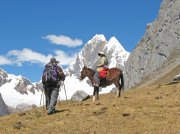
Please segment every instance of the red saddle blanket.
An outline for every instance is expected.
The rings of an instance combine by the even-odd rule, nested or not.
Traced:
[[[99,73],[99,78],[106,78],[107,74],[109,70],[109,68],[103,68]]]

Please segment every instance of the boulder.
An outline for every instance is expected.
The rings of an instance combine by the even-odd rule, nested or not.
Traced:
[[[25,104],[27,103],[24,103],[16,105],[16,111],[22,112],[23,111],[31,110],[32,109],[37,108],[37,106],[33,104],[34,105]]]
[[[175,81],[179,82],[180,80],[180,74],[176,75],[173,79],[173,81]]]
[[[116,94],[118,90],[117,89],[116,87],[114,88],[109,92],[112,93]]]
[[[82,90],[78,90],[72,95],[71,100],[75,101],[79,101],[80,102],[89,98],[89,95],[85,92]]]

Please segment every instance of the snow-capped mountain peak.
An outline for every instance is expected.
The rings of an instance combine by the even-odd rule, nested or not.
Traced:
[[[104,50],[106,54],[110,61],[109,64],[110,69],[112,67],[118,67],[122,69],[124,69],[124,64],[127,60],[130,54],[130,53],[126,51],[119,41],[114,37],[112,37],[107,43],[104,48]]]
[[[13,74],[9,74],[5,71],[1,69],[0,70],[0,92],[4,101],[7,105],[15,108],[18,104],[24,103],[29,104],[29,105],[34,104],[38,106],[39,105],[38,100],[39,102],[39,97],[41,93],[40,90],[42,90],[42,85],[37,83],[36,84],[32,84],[29,80],[25,78],[20,75],[17,76]]]
[[[107,42],[105,36],[101,34],[96,34],[93,38],[86,43],[83,48],[78,54],[76,58],[76,61],[71,64],[70,65],[68,68],[68,74],[77,76],[78,78],[80,74],[80,70],[81,71],[83,66],[85,65],[91,68],[95,68],[95,66],[99,57],[98,58],[98,53],[99,51],[103,51],[104,47]]]
[[[105,43],[106,41],[106,39],[104,35],[102,34],[96,34],[92,39],[87,42],[89,44],[94,44],[99,43],[104,41]]]
[[[125,52],[125,50],[123,46],[121,44],[115,37],[111,37],[107,44],[109,45],[104,46],[108,48],[106,49],[111,49],[111,47],[117,48],[116,47],[122,51]]]
[[[100,34],[101,35],[96,34],[93,38],[86,43],[83,48],[79,53],[76,58],[76,62],[75,62],[68,67],[68,72],[70,75],[74,75],[78,77],[79,77],[81,71],[83,66],[85,65],[89,67],[90,68],[95,69],[99,58],[98,53],[98,52],[103,51],[104,51],[109,62],[109,67],[117,67],[122,69],[123,71],[124,66],[124,62],[127,61],[128,58],[130,53],[126,51],[118,40],[114,37],[113,37],[109,39],[111,40],[107,41],[104,35]]]

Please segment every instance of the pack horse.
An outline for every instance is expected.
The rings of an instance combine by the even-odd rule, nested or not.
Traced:
[[[100,80],[100,84],[99,86],[101,87],[105,87],[110,85],[113,84],[117,87],[118,91],[117,89],[117,96],[115,97],[120,97],[121,93],[121,89],[122,89],[124,85],[123,72],[118,68],[110,68],[108,73],[107,77]],[[95,72],[95,71],[91,69],[86,67],[87,66],[84,66],[81,72],[80,80],[82,80],[86,77],[88,77],[90,80],[93,86],[94,77],[93,79]],[[99,87],[94,86],[93,97],[93,101],[96,101],[94,100],[99,99]],[[121,80],[121,84],[120,82]]]

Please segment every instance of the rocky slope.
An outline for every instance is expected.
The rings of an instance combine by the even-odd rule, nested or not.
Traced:
[[[0,95],[0,116],[4,115],[9,114],[8,108],[6,104],[5,104],[3,99],[2,98],[1,93]]]
[[[179,65],[180,65],[180,1],[178,0],[164,0],[161,5],[161,6],[158,17],[156,18],[154,22],[147,25],[145,34],[129,57],[129,58],[125,65],[126,88],[131,88],[129,87],[137,86],[141,81],[141,84],[151,80],[156,76],[158,75],[162,75],[163,74],[171,71]]]

